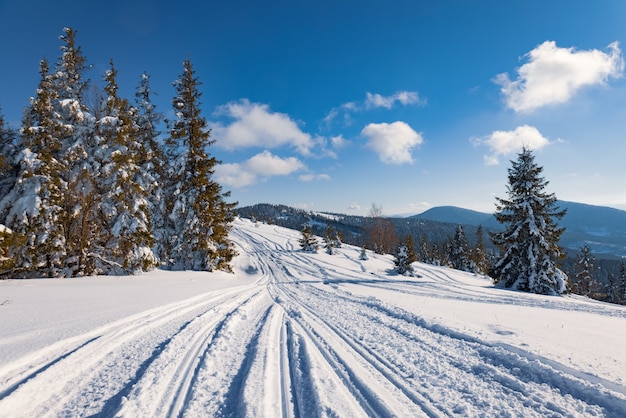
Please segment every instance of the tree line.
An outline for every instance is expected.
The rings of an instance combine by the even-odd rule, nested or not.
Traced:
[[[220,162],[208,152],[214,142],[200,109],[200,82],[190,61],[184,60],[182,72],[173,84],[175,93],[171,102],[175,117],[168,122],[152,103],[149,74],[142,74],[132,103],[118,92],[117,73],[113,60],[103,76],[105,86],[101,91],[91,86],[84,73],[90,68],[76,40],[76,30],[65,28],[61,37],[61,56],[53,66],[43,58],[39,69],[40,78],[34,96],[25,110],[19,131],[8,128],[0,114],[0,277],[26,278],[33,277],[70,277],[101,274],[132,274],[156,268],[206,270],[229,270],[235,251],[228,237],[236,203],[227,202],[229,196],[213,178],[215,168]],[[163,122],[167,127],[165,135],[157,129]]]

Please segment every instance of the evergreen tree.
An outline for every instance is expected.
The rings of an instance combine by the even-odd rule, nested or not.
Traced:
[[[401,275],[407,275],[411,276],[415,273],[412,264],[417,258],[412,237],[409,235],[400,243],[395,252],[394,257],[395,272]]]
[[[489,269],[488,256],[485,248],[484,241],[484,234],[482,225],[478,225],[476,232],[476,245],[471,252],[472,257],[473,269],[475,273],[482,274],[487,274]]]
[[[359,260],[365,261],[369,259],[369,258],[367,254],[365,246],[364,245],[361,249],[360,255],[359,256]]]
[[[58,97],[57,92],[53,85],[47,61],[43,59],[40,64],[41,77],[36,94],[24,114],[21,133],[24,147],[19,156],[19,172],[15,185],[3,200],[0,209],[8,227],[14,235],[22,238],[19,244],[14,240],[9,250],[10,256],[14,259],[12,275],[16,277],[33,277],[38,275],[52,277],[65,276],[64,263],[67,256],[66,249],[66,236],[63,221],[63,206],[66,184],[62,179],[62,174],[65,170],[59,159],[62,148],[61,138],[67,130],[58,120],[54,107]]]
[[[324,238],[324,242],[326,251],[329,255],[333,255],[335,252],[335,248],[337,248],[337,232],[329,225],[327,225]]]
[[[469,271],[473,270],[470,255],[469,246],[462,227],[461,225],[457,225],[454,237],[450,244],[448,256],[449,261],[452,268],[463,271]]]
[[[495,282],[507,287],[539,294],[562,294],[567,288],[567,277],[556,265],[557,260],[563,257],[558,241],[564,229],[558,227],[555,220],[565,216],[565,211],[559,211],[556,205],[556,198],[554,194],[543,192],[548,183],[541,175],[543,168],[535,163],[533,153],[524,147],[508,171],[507,199],[497,198],[495,218],[504,226],[505,230],[491,235],[492,242],[500,249],[500,256],[495,265]]]
[[[139,130],[137,134],[137,141],[142,145],[141,149],[143,153],[139,155],[137,163],[141,168],[145,176],[146,181],[143,187],[146,192],[149,211],[151,215],[151,223],[154,240],[153,252],[159,259],[163,259],[168,251],[164,247],[167,239],[166,228],[166,220],[167,216],[164,187],[168,164],[163,148],[159,140],[160,132],[157,127],[164,121],[163,115],[157,111],[155,106],[152,102],[153,93],[150,87],[150,76],[144,72],[141,77],[140,83],[135,92],[135,102],[137,106],[136,120]]]
[[[63,185],[62,216],[60,220],[64,230],[67,256],[64,261],[66,276],[80,276],[100,273],[98,265],[102,258],[97,246],[104,227],[101,213],[100,200],[96,188],[95,178],[100,168],[96,154],[97,147],[95,135],[95,118],[90,112],[84,101],[84,95],[90,83],[84,77],[84,73],[90,68],[80,48],[76,43],[76,32],[70,28],[65,28],[64,33],[60,38],[63,42],[61,56],[51,76],[57,99],[53,103],[54,113],[57,123],[65,129],[58,137],[61,147],[58,159],[63,168],[60,179]]]
[[[311,226],[307,223],[306,225],[305,223],[301,232],[302,236],[299,241],[302,251],[306,252],[317,253],[319,246],[317,239],[313,233]]]
[[[609,273],[607,277],[606,296],[606,302],[618,304],[620,303],[619,288],[619,284],[614,274]]]
[[[183,64],[183,72],[174,83],[176,94],[172,102],[176,118],[172,123],[166,143],[171,161],[171,166],[169,170],[166,198],[172,202],[168,208],[170,227],[168,234],[170,238],[167,260],[170,267],[181,269],[202,270],[231,270],[230,263],[235,254],[234,246],[227,237],[234,217],[234,204],[224,201],[231,193],[223,193],[221,187],[213,178],[215,167],[219,162],[207,153],[207,148],[215,142],[211,139],[206,120],[201,116],[199,82],[195,75],[191,62],[187,59]]]
[[[426,263],[431,263],[431,249],[427,238],[425,234],[420,235],[420,255],[419,253],[420,260]]]
[[[5,125],[4,117],[0,108],[0,202],[8,194],[15,184],[18,172],[18,165],[17,161],[18,151],[17,136],[15,131]],[[6,221],[0,216],[0,223]]]
[[[586,243],[582,248],[581,251],[577,257],[574,265],[575,275],[572,287],[573,294],[574,293],[589,297],[595,297],[599,291],[600,285],[594,277],[593,274],[595,259],[591,253],[590,249]]]
[[[154,240],[151,231],[146,185],[150,183],[145,172],[137,163],[146,153],[138,139],[139,126],[135,122],[136,109],[132,108],[126,99],[118,97],[117,71],[111,61],[111,69],[107,71],[104,78],[106,82],[104,102],[101,117],[97,124],[98,142],[101,148],[101,175],[97,177],[98,189],[102,202],[104,225],[101,235],[103,248],[102,252],[101,267],[103,272],[124,273],[136,273],[153,268],[158,263],[151,249]]]
[[[619,275],[618,282],[618,299],[619,299],[618,303],[622,304],[626,304],[626,267],[623,261],[620,265]]]

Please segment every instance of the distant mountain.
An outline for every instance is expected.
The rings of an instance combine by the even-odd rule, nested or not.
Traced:
[[[471,210],[453,206],[441,206],[432,208],[420,214],[408,217],[408,219],[421,219],[449,223],[465,225],[472,225],[476,226],[481,225],[486,228],[496,228],[500,226],[492,214]]]
[[[562,209],[567,209],[567,215],[558,223],[566,229],[561,240],[561,246],[577,252],[586,242],[596,255],[626,257],[626,211],[611,208],[564,201],[558,201],[557,206]],[[442,206],[433,208],[409,218],[476,226],[481,225],[486,229],[495,230],[500,229],[500,225],[492,214],[475,211],[452,206]]]

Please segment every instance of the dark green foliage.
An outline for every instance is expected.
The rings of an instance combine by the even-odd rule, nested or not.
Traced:
[[[530,150],[524,148],[508,170],[508,199],[497,198],[495,218],[505,227],[504,231],[491,234],[492,241],[500,249],[500,256],[494,267],[495,282],[507,287],[539,294],[560,294],[566,290],[567,278],[555,263],[564,256],[557,242],[565,229],[557,227],[556,220],[565,216],[565,211],[557,210],[555,195],[543,192],[548,183],[541,175],[543,168],[536,164]]]
[[[316,253],[318,250],[319,244],[316,238],[310,225],[306,223],[301,230],[302,236],[299,241],[300,246],[303,252],[307,252]]]
[[[213,179],[215,167],[219,162],[207,153],[207,148],[215,142],[211,139],[205,118],[201,116],[199,82],[190,61],[186,60],[183,64],[183,72],[175,82],[176,94],[172,102],[177,117],[172,123],[166,143],[169,157],[172,165],[167,177],[166,202],[171,202],[168,210],[171,227],[170,243],[167,257],[169,266],[173,268],[197,270],[231,270],[230,263],[235,254],[233,245],[228,238],[231,223],[234,218],[235,203],[228,203],[224,200],[231,194],[222,192],[221,186]]]

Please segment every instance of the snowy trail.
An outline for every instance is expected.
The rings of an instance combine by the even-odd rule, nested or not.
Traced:
[[[515,324],[494,323],[477,332],[466,331],[456,323],[424,317],[425,307],[440,305],[465,307],[469,304],[496,310],[503,319],[507,308],[565,315],[581,315],[624,325],[626,310],[568,298],[545,298],[494,289],[483,279],[446,269],[419,265],[419,277],[409,279],[388,274],[390,258],[375,256],[369,261],[358,261],[359,249],[347,246],[334,255],[301,253],[297,248],[298,232],[237,219],[232,235],[240,253],[235,263],[236,275],[249,277],[248,284],[212,291],[137,313],[50,344],[5,364],[0,359],[0,417],[116,416],[125,417],[161,417],[234,416],[264,417],[455,416],[626,416],[626,386],[620,374],[595,373],[562,363],[562,358],[535,341],[517,345]],[[626,359],[608,355],[603,360],[621,368]],[[13,344],[22,344],[27,337],[17,335]]]

